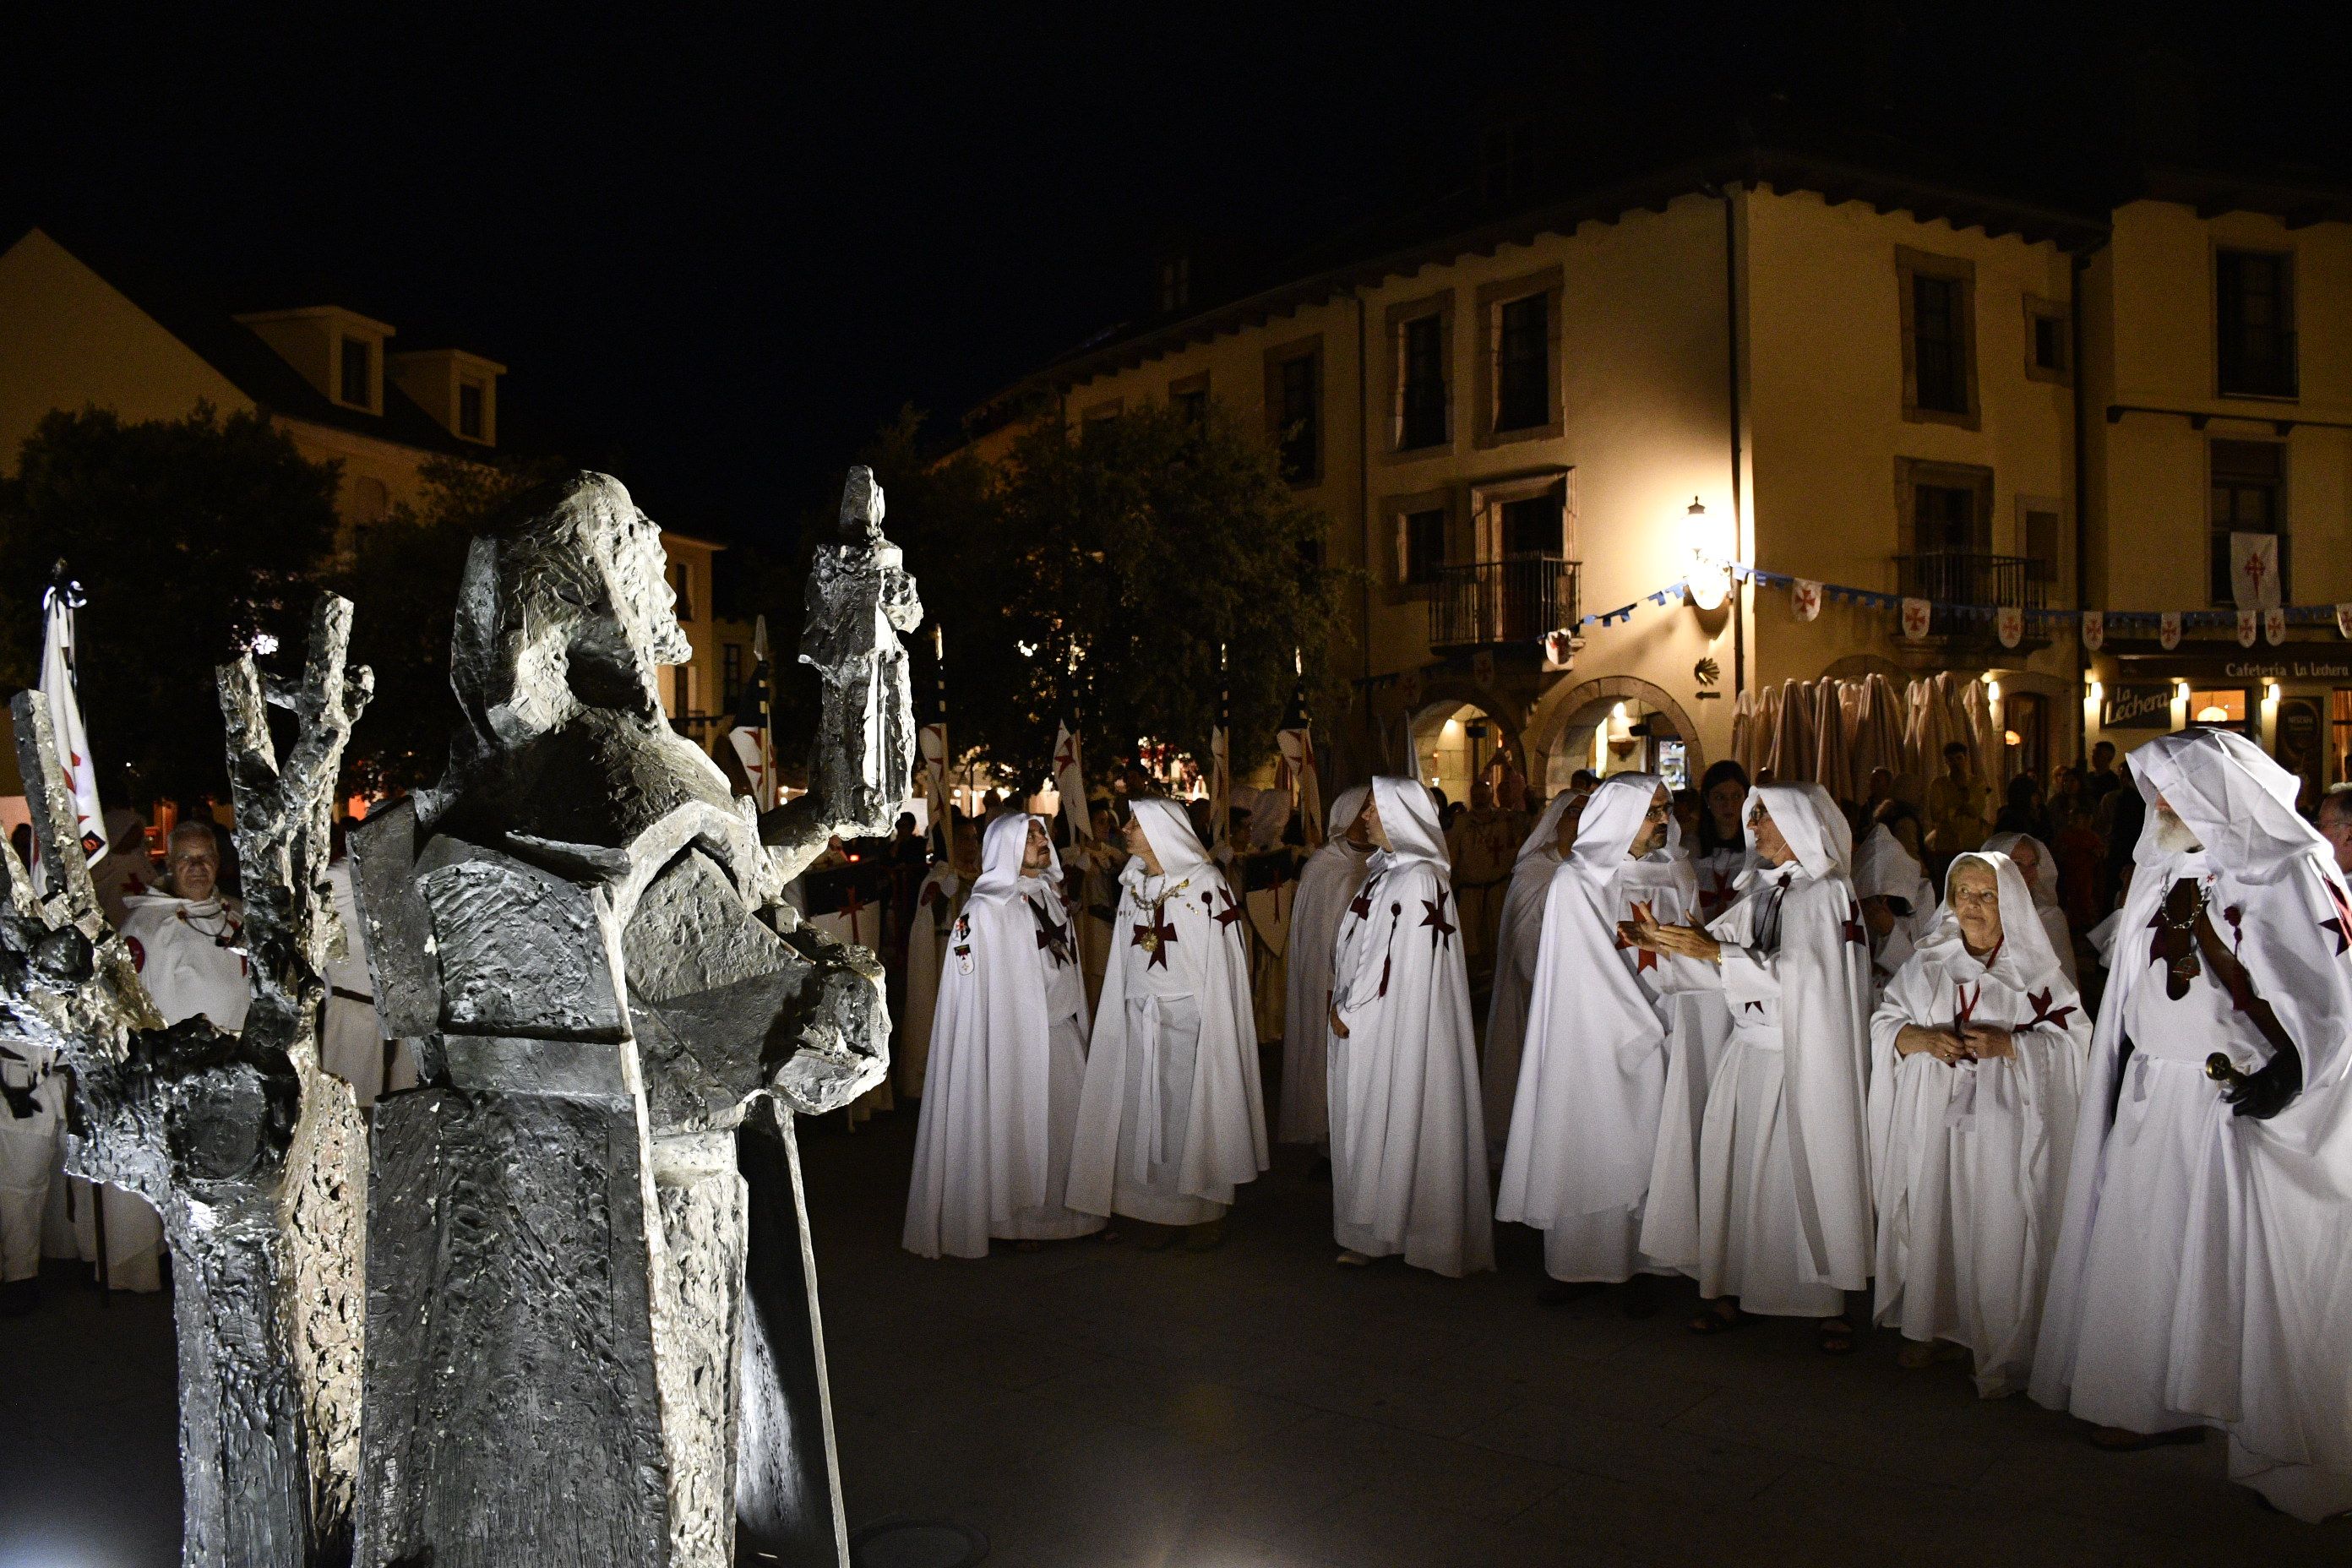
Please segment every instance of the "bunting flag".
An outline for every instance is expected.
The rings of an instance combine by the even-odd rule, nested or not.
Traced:
[[[2016,648],[2023,638],[2023,613],[2019,607],[2004,605],[1996,610],[1996,626],[1999,640],[2004,648]]]
[[[1320,847],[1324,837],[1318,769],[1303,681],[1296,688],[1282,730],[1278,733],[1277,786],[1286,791],[1301,817],[1301,826],[1308,849]]]
[[[2286,616],[2283,607],[2273,605],[2263,611],[2263,639],[2271,646],[2278,646],[2284,642],[2286,632]]]
[[[1052,783],[1059,795],[1061,814],[1069,826],[1073,842],[1090,841],[1093,837],[1077,731],[1066,722],[1058,728],[1052,765]]]
[[[2182,632],[2182,613],[2178,611],[2166,611],[2160,613],[2158,626],[2158,639],[2160,647],[2168,651],[2177,648],[2181,639]]]
[[[95,773],[78,699],[77,643],[74,612],[85,603],[79,584],[66,578],[61,561],[56,581],[44,595],[44,642],[39,689],[53,728],[58,766],[72,795],[79,835],[86,857],[94,860],[107,849]]]
[[[2251,648],[2254,644],[2261,615],[2258,610],[2241,608],[2236,613],[2237,640],[2242,647]]]
[[[2081,613],[2080,623],[2081,642],[2086,650],[2093,652],[2098,652],[2104,644],[2105,615],[2103,611],[2086,610]]]
[[[1931,622],[1931,602],[1924,598],[1907,597],[1901,600],[1901,628],[1907,640],[1917,641],[1927,638]]]
[[[2335,605],[2336,623],[2340,636],[2352,640],[2352,602],[2342,602]]]
[[[1797,579],[1791,586],[1791,607],[1796,619],[1801,622],[1811,622],[1817,618],[1822,607],[1823,584],[1816,581]]]

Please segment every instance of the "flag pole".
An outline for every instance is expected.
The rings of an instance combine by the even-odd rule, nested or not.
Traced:
[[[773,676],[764,613],[756,616],[754,642],[755,668],[760,671],[761,720],[761,812],[774,809],[779,793],[775,773],[772,732],[772,698]]]

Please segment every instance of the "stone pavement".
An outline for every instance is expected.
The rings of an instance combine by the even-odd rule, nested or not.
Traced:
[[[845,1134],[837,1117],[803,1132],[851,1518],[951,1518],[992,1537],[991,1568],[1369,1568],[1472,1564],[2107,1564],[2291,1565],[2352,1563],[2352,1521],[2310,1528],[2262,1512],[2223,1478],[2221,1444],[2115,1457],[2089,1449],[2075,1424],[2019,1400],[1979,1402],[1958,1367],[1903,1373],[1885,1333],[1843,1362],[1814,1352],[1809,1326],[1787,1322],[1701,1342],[1682,1328],[1696,1300],[1687,1284],[1668,1289],[1658,1317],[1633,1322],[1609,1292],[1559,1311],[1535,1306],[1538,1253],[1531,1232],[1504,1228],[1501,1273],[1452,1282],[1389,1264],[1351,1271],[1332,1265],[1328,1192],[1296,1149],[1243,1196],[1223,1249],[1202,1257],[1080,1242],[975,1262],[923,1262],[897,1247],[915,1114],[904,1110]],[[119,1298],[105,1309],[59,1270],[37,1315],[0,1326],[0,1568],[165,1568],[176,1559],[179,1490],[173,1453],[172,1348],[165,1300]]]

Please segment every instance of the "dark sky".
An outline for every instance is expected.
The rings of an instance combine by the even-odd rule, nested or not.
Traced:
[[[835,23],[770,6],[761,24],[646,17],[584,31],[552,6],[521,21],[477,5],[451,22],[310,20],[280,7],[267,23],[8,26],[0,41],[0,219],[49,223],[152,254],[251,309],[337,301],[392,321],[404,347],[455,342],[506,362],[501,436],[613,468],[666,525],[740,540],[768,535],[831,488],[863,437],[907,401],[950,421],[979,397],[1144,303],[1161,237],[1193,230],[1267,255],[1466,175],[1481,117],[1572,100],[1597,125],[1685,127],[1777,89],[1826,110],[1898,115],[1950,137],[2016,133],[2022,112],[2115,117],[2143,36],[2045,6],[1929,23],[1865,5],[1725,29],[1687,10],[1647,21],[1548,6],[1553,24],[1464,23],[1452,9],[1319,8],[1281,20],[1164,6],[1160,27],[1105,17],[1138,8],[957,10],[982,20],[936,26],[925,10],[868,5]],[[2170,39],[2212,131],[2341,149],[2339,41],[2253,34],[2237,18]]]

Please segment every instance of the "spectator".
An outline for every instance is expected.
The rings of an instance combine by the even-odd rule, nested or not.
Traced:
[[[2328,841],[2337,869],[2352,878],[2352,784],[2339,783],[2329,788],[2320,800],[2317,811],[2317,825],[2322,835]]]

